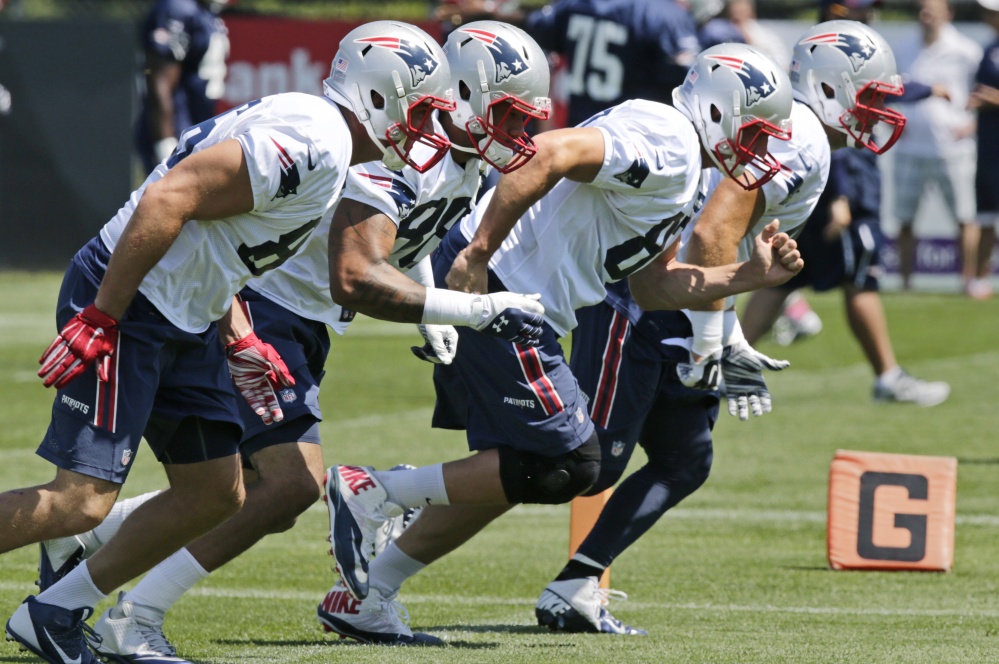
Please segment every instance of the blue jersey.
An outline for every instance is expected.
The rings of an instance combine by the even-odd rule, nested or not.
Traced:
[[[840,149],[833,153],[831,159],[829,182],[813,212],[813,217],[822,217],[821,224],[826,224],[830,205],[837,197],[844,196],[849,200],[851,217],[855,219],[878,219],[880,215],[881,193],[881,175],[877,163],[877,155],[866,149]]]
[[[699,41],[702,48],[706,49],[724,43],[745,43],[745,38],[743,34],[730,20],[721,18],[713,18],[703,25],[698,32]]]
[[[988,164],[993,167],[999,155],[999,108],[980,109],[978,116],[978,147],[979,163]],[[975,78],[976,83],[995,88],[999,88],[999,39],[986,49]]]
[[[672,0],[560,0],[530,15],[526,29],[546,51],[558,53],[567,61],[569,76],[569,125],[576,125],[599,112],[629,99],[644,99],[670,103],[672,89],[681,84],[688,68],[699,49],[695,24],[688,12]]]

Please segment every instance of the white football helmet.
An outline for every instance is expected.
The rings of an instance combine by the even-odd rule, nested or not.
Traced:
[[[512,113],[522,116],[525,123],[531,118],[548,119],[551,108],[549,95],[550,73],[546,56],[533,38],[517,27],[497,21],[485,20],[466,24],[451,32],[444,47],[449,62],[457,108],[452,114],[455,123],[466,130],[478,154],[488,163],[504,174],[525,165],[537,151],[533,142],[526,133],[511,134],[504,129]]]
[[[324,94],[337,103],[351,110],[366,129],[371,139],[383,152],[382,162],[390,169],[397,170],[408,164],[420,172],[424,172],[442,159],[450,147],[448,138],[433,131],[433,110],[454,111],[449,66],[441,48],[427,33],[413,25],[394,21],[374,21],[354,29],[344,37],[333,60],[329,77],[324,82]],[[411,153],[416,144],[428,145],[434,150],[430,159],[417,163]]]
[[[754,189],[768,182],[781,169],[781,164],[766,148],[767,136],[787,141],[791,135],[792,92],[788,76],[762,52],[743,44],[727,43],[712,47],[698,54],[682,85],[673,91],[674,106],[690,119],[697,130],[703,146],[719,169],[747,189]],[[755,180],[745,172],[746,166],[753,166]]]
[[[847,135],[850,145],[860,145],[880,154],[888,150],[899,138],[907,120],[902,114],[885,106],[886,97],[901,95],[904,89],[891,48],[881,35],[866,25],[855,21],[833,20],[814,26],[794,46],[790,77],[795,98],[807,104],[825,124]]]

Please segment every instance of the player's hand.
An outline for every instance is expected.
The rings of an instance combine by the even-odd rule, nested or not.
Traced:
[[[721,361],[721,369],[724,380],[729,413],[743,421],[748,420],[750,412],[757,417],[772,411],[771,397],[762,374],[763,369],[774,371],[781,371],[789,366],[791,362],[784,360],[776,360],[757,351],[744,340],[724,348]]]
[[[760,288],[777,286],[784,283],[800,271],[805,266],[797,247],[797,243],[785,233],[778,233],[779,221],[775,220],[766,225],[762,232],[755,237],[754,250],[749,262],[754,266],[760,276]]]
[[[449,325],[430,325],[418,324],[417,327],[426,342],[423,347],[411,347],[413,354],[420,359],[435,364],[449,365],[455,357],[458,340],[458,334],[454,327]]]
[[[295,381],[284,361],[271,345],[259,339],[253,331],[246,336],[226,345],[226,354],[230,372],[235,384],[254,412],[267,424],[283,420],[283,412],[279,405],[275,388],[293,386]]]
[[[118,322],[91,304],[75,316],[68,322],[43,354],[39,361],[41,365],[38,375],[43,379],[45,387],[63,388],[82,373],[92,363],[98,361],[97,369],[100,380],[107,381],[110,367],[110,359],[117,345],[118,335]]]
[[[483,261],[472,258],[466,246],[456,257],[445,279],[448,289],[460,292],[473,293],[488,293],[488,260]]]
[[[691,354],[688,362],[679,362],[676,368],[677,374],[682,384],[690,388],[707,391],[719,390],[721,377],[720,364],[722,353],[721,350],[696,360]]]
[[[542,330],[544,308],[540,301],[540,294],[524,295],[507,292],[498,292],[481,296],[473,307],[474,317],[478,322],[472,322],[471,327],[490,336],[495,336],[522,345],[533,347],[538,346]]]

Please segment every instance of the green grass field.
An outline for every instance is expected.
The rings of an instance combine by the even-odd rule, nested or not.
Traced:
[[[271,662],[617,662],[970,664],[999,661],[999,362],[999,305],[949,296],[888,294],[884,297],[899,361],[916,376],[950,381],[952,398],[937,408],[875,405],[870,400],[871,376],[845,326],[838,294],[809,298],[826,325],[820,336],[784,350],[762,343],[761,350],[792,359],[792,368],[770,379],[776,410],[767,417],[742,424],[725,413],[717,426],[713,478],[614,563],[611,585],[630,594],[630,601],[610,605],[615,615],[650,632],[646,638],[551,634],[534,624],[533,608],[539,592],[564,563],[568,537],[568,507],[519,506],[464,547],[411,580],[401,595],[414,627],[446,638],[446,648],[388,649],[357,645],[325,636],[315,618],[315,607],[334,580],[327,552],[325,507],[318,503],[287,533],[273,536],[199,585],[176,605],[165,626],[183,657],[202,663]],[[949,573],[830,572],[825,560],[825,517],[828,468],[835,450],[842,449],[954,456],[959,458],[955,566]],[[323,395],[325,460],[389,466],[399,462],[422,464],[456,457],[466,452],[462,435],[428,428],[433,399],[428,366],[414,359],[407,348],[419,339],[410,328],[361,319],[344,338],[335,338]],[[51,396],[35,376],[37,358],[55,333],[53,315],[60,275],[0,272],[0,490],[48,481],[53,468],[32,453],[47,427]],[[38,551],[33,546],[3,556],[0,566],[0,617],[3,621],[34,587]],[[133,495],[166,485],[164,475],[147,449],[139,457],[122,495]],[[0,643],[0,662],[36,661],[10,643]]]

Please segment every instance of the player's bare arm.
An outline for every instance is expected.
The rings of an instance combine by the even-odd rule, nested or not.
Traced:
[[[421,323],[426,299],[426,288],[402,273],[388,262],[396,238],[397,228],[390,218],[371,206],[349,199],[343,199],[338,205],[332,221],[329,237],[330,288],[333,300],[340,305],[376,318],[398,322]]]
[[[766,226],[761,234],[757,236],[753,255],[748,261],[720,266],[704,267],[676,261],[676,243],[647,266],[629,277],[629,286],[636,303],[646,311],[692,308],[733,295],[760,288],[776,286],[786,282],[804,266],[795,241],[785,233],[778,233],[779,223],[775,220]]]
[[[604,159],[604,137],[596,128],[571,128],[542,133],[534,138],[538,153],[523,167],[501,177],[480,225],[470,243],[457,257],[446,279],[449,289],[475,293],[486,293],[486,268],[490,259],[522,215],[564,178],[580,182],[592,182],[598,174]]]
[[[189,156],[175,166],[161,179],[149,185],[144,192],[109,261],[107,271],[95,300],[95,306],[110,317],[118,320],[128,307],[144,277],[164,255],[176,239],[184,224],[192,219],[209,220],[222,219],[253,210],[253,194],[244,153],[238,141],[228,140]]]
[[[739,244],[744,236],[751,232],[765,210],[766,204],[764,190],[760,188],[748,191],[732,179],[722,179],[705,204],[696,223],[687,251],[686,257],[689,263],[706,267],[726,265],[737,261]],[[692,308],[702,310],[723,310],[725,305],[724,300],[717,300]]]

